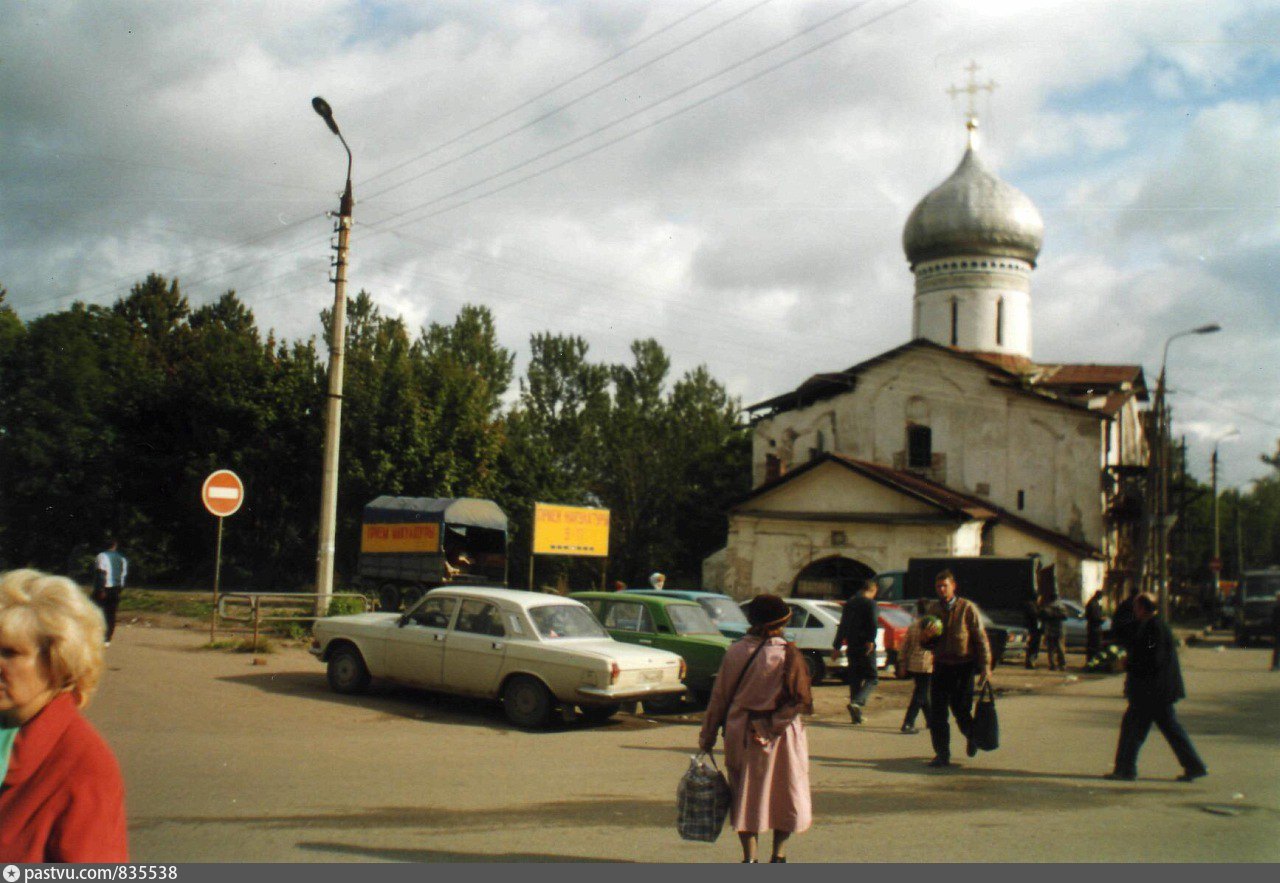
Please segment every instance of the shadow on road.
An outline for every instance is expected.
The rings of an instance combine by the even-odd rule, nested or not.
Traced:
[[[322,853],[355,856],[362,860],[377,859],[388,861],[412,863],[440,862],[559,863],[613,863],[626,861],[618,859],[606,859],[539,853],[470,853],[420,849],[377,848],[351,844],[327,842],[301,842],[296,845],[302,850]]]

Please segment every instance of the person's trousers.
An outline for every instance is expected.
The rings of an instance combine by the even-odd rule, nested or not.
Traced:
[[[948,710],[955,715],[957,726],[963,736],[968,738],[971,729],[976,663],[972,662],[953,664],[935,662],[930,688],[928,722],[935,756],[944,760],[950,760],[950,728]]]
[[[1122,720],[1115,762],[1114,773],[1126,776],[1137,776],[1137,757],[1153,722],[1160,731],[1186,773],[1202,773],[1206,768],[1185,730],[1176,717],[1173,702],[1131,699]]]
[[[1044,646],[1050,670],[1065,670],[1066,665],[1065,652],[1065,638],[1063,634],[1050,635],[1046,633],[1044,637]]]
[[[1033,668],[1040,650],[1041,640],[1041,632],[1037,630],[1029,632],[1028,642],[1026,650],[1026,659],[1025,663],[1027,668]]]
[[[1280,670],[1280,635],[1275,635],[1273,638],[1273,647],[1271,659],[1271,670]]]
[[[864,706],[872,693],[878,685],[878,674],[875,663],[875,650],[873,652],[850,657],[850,665],[848,675],[850,703],[859,706]]]
[[[92,594],[92,598],[102,611],[106,625],[105,641],[110,642],[115,628],[116,617],[121,591],[120,587],[110,587],[106,588],[96,588]]]
[[[1086,662],[1093,660],[1101,652],[1101,639],[1100,626],[1096,625],[1089,625],[1086,630]]]
[[[920,712],[924,714],[927,723],[930,715],[930,693],[931,675],[927,673],[911,673],[914,680],[914,689],[902,725],[905,728],[913,727]]]

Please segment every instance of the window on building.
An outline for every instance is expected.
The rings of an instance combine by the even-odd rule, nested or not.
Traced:
[[[951,322],[950,343],[953,347],[958,345],[958,301],[953,299],[951,302]]]
[[[1017,495],[1017,507],[1018,511],[1023,511],[1025,506],[1025,492],[1022,490],[1018,490]]]
[[[765,461],[765,481],[771,481],[780,478],[783,472],[781,459],[777,456],[773,454],[766,454]]]
[[[932,440],[930,427],[916,424],[908,424],[907,431],[908,468],[925,469],[932,467]]]
[[[996,320],[996,331],[995,333],[997,346],[1003,346],[1003,333],[1004,303],[1003,298],[1000,298],[997,303]]]

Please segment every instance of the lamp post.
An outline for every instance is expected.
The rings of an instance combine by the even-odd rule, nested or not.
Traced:
[[[1156,489],[1155,523],[1156,531],[1156,573],[1160,615],[1167,621],[1169,616],[1168,558],[1167,546],[1168,542],[1168,444],[1169,422],[1166,401],[1166,380],[1167,358],[1170,345],[1176,339],[1187,336],[1214,333],[1222,329],[1218,323],[1211,323],[1177,333],[1168,337],[1164,343],[1155,399],[1157,442],[1155,449]]]
[[[340,433],[344,362],[346,297],[345,292],[349,235],[352,224],[353,195],[351,178],[352,154],[335,121],[330,107],[324,99],[318,96],[312,99],[312,106],[342,143],[348,157],[347,175],[335,229],[338,235],[334,279],[334,305],[331,320],[331,335],[324,445],[320,521],[318,541],[315,612],[319,617],[327,612],[333,589]]]
[[[1213,546],[1211,567],[1212,575],[1213,598],[1215,604],[1220,602],[1220,585],[1221,563],[1219,505],[1218,490],[1218,447],[1221,442],[1239,436],[1239,430],[1234,428],[1215,439],[1211,460],[1212,492],[1212,514]]]

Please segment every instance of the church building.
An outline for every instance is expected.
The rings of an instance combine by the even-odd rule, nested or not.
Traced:
[[[1032,276],[1042,244],[1044,221],[1028,197],[995,175],[981,159],[971,113],[968,147],[954,173],[917,204],[904,225],[903,248],[915,280],[912,341],[841,370],[815,374],[795,389],[753,405],[752,490],[730,507],[727,546],[704,561],[704,586],[742,599],[764,591],[789,596],[844,598],[874,573],[904,569],[911,557],[976,556],[1035,556],[1040,567],[1052,567],[1062,597],[1082,601],[1106,585],[1116,592],[1136,571],[1142,480],[1148,460],[1143,420],[1148,394],[1140,365],[1040,363],[1032,359]]]

